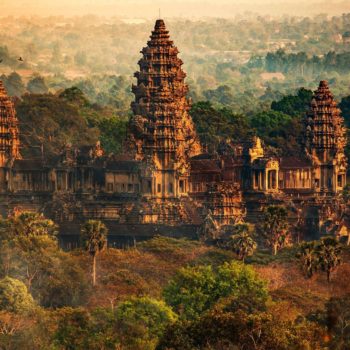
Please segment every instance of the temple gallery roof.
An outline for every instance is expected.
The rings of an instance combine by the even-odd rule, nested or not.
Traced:
[[[280,163],[280,168],[308,168],[312,167],[312,164],[311,160],[294,156],[290,156],[288,157],[282,157]]]
[[[15,170],[28,171],[34,171],[38,170],[39,172],[40,170],[42,171],[45,166],[45,164],[43,160],[39,159],[16,159],[14,162],[13,167]]]
[[[191,161],[194,160],[213,159],[218,157],[212,154],[206,153],[202,153],[192,157],[191,160]]]
[[[215,172],[220,173],[221,171],[218,160],[212,159],[191,159],[190,163],[191,165],[191,171],[196,172],[208,173],[209,172]]]
[[[118,171],[125,172],[123,171],[136,173],[139,169],[140,165],[140,161],[128,160],[109,160],[106,165],[106,170]]]

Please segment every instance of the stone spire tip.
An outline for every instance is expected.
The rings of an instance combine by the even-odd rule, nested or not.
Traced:
[[[158,29],[162,29],[160,28],[164,29],[165,28],[165,24],[163,19],[157,19],[155,24],[155,28],[156,30]]]

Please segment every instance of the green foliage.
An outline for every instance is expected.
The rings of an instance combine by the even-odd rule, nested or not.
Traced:
[[[55,235],[56,233],[56,225],[51,221],[39,214],[25,212],[0,221],[0,270],[4,276],[11,276],[24,281],[40,305],[56,307],[71,305],[73,306],[80,305],[86,301],[86,297],[89,290],[84,272],[77,262],[67,253],[60,251]]]
[[[348,127],[350,126],[350,96],[346,96],[342,98],[340,103],[339,104],[339,108],[341,109],[342,115],[344,118],[345,125]]]
[[[211,249],[205,253],[199,256],[193,263],[193,264],[198,265],[212,265],[214,268],[225,263],[225,262],[229,262],[233,260],[235,258],[235,254],[229,250],[225,250],[214,247],[211,247]]]
[[[315,253],[317,258],[317,264],[322,270],[326,272],[327,276],[327,281],[330,282],[330,277],[331,273],[341,262],[341,253],[342,249],[337,240],[331,237],[322,238],[316,249]]]
[[[2,271],[4,275],[12,275],[20,279],[25,279],[28,289],[31,289],[33,283],[39,283],[46,270],[55,260],[54,256],[58,249],[57,241],[55,236],[56,230],[56,226],[52,221],[45,218],[40,214],[25,212],[2,221],[0,225],[0,241],[2,248],[0,254]]]
[[[273,255],[276,255],[278,250],[283,247],[288,243],[289,234],[288,229],[288,224],[287,220],[288,214],[287,210],[284,207],[271,205],[267,207],[264,211],[264,215],[262,227],[261,226],[263,236],[265,237],[266,243],[272,250]]]
[[[107,235],[108,231],[106,226],[101,221],[97,220],[89,220],[82,226],[81,231],[81,242],[85,250],[92,256],[96,256],[100,252],[106,248],[107,242]]]
[[[79,146],[95,144],[98,139],[99,133],[96,128],[90,128],[84,118],[80,115],[80,111],[78,106],[60,97],[51,94],[37,95],[31,95],[27,94],[23,96],[22,100],[17,103],[16,108],[20,122],[22,126],[21,135],[25,152],[24,156],[31,157],[37,157],[42,156],[42,147],[45,157],[51,157],[61,153],[64,148],[69,144],[79,147]]]
[[[113,117],[111,118],[105,118],[98,121],[96,125],[100,131],[101,135],[100,138],[101,144],[104,150],[108,153],[112,152],[115,153],[121,153],[122,151],[123,142],[125,141],[127,128],[127,122],[125,119],[121,119],[117,117]]]
[[[82,91],[78,88],[78,87],[74,86],[73,87],[65,89],[62,93],[59,94],[59,98],[60,98],[75,105],[82,107],[83,106],[88,106],[89,102]]]
[[[107,244],[107,236],[108,230],[104,223],[98,220],[88,220],[81,228],[80,240],[85,250],[91,255],[93,260],[92,269],[92,282],[94,287],[96,284],[96,258],[98,254],[106,248]]]
[[[124,344],[128,344],[129,348],[134,349],[153,349],[158,340],[158,338],[162,336],[164,331],[167,326],[175,322],[177,318],[176,314],[162,301],[160,301],[147,297],[134,298],[134,297],[119,304],[116,313],[117,322],[121,334],[123,334],[123,340]]]
[[[229,241],[227,242],[227,246],[234,251],[240,260],[244,261],[247,256],[251,256],[257,248],[257,244],[249,231],[249,226],[246,224],[238,224],[233,227],[233,235],[231,235]]]
[[[13,216],[3,221],[0,230],[1,237],[13,238],[21,236],[45,236],[45,235],[53,237],[57,234],[57,227],[52,220],[46,219],[42,214],[29,212],[23,212]]]
[[[300,88],[295,96],[291,95],[284,96],[281,100],[277,101],[273,101],[271,105],[271,109],[279,112],[283,113],[292,117],[299,117],[303,116],[308,109],[312,100],[313,92],[304,88]]]
[[[280,49],[275,52],[270,52],[265,56],[266,69],[271,72],[281,72],[298,74],[303,77],[305,73],[323,72],[332,71],[340,73],[344,73],[348,72],[346,62],[348,62],[350,58],[350,52],[341,52],[337,53],[333,51],[327,52],[322,58],[315,56],[310,57],[303,51],[295,53],[286,53],[284,49]]]
[[[273,263],[283,264],[284,263],[297,262],[296,254],[297,254],[297,246],[289,246],[280,249],[276,255],[272,255],[270,250],[264,249],[259,249],[251,256],[246,259],[246,263],[257,265],[267,265]]]
[[[79,350],[92,349],[90,341],[92,336],[91,327],[92,322],[90,313],[86,310],[81,308],[74,309],[70,308],[65,308],[60,311],[60,317],[58,323],[58,327],[55,336],[55,340],[57,344],[67,350]]]
[[[31,295],[28,291],[24,283],[16,279],[8,277],[6,277],[0,280],[0,309],[3,311],[7,311],[17,313],[21,313],[30,311],[34,308],[35,304]]]
[[[55,308],[68,306],[75,307],[85,305],[91,292],[91,285],[82,266],[80,261],[75,257],[68,253],[60,251],[55,254],[54,265],[47,266],[46,273],[47,278],[42,279],[39,286],[36,286],[36,293],[40,299],[41,306]]]
[[[251,127],[255,129],[258,136],[264,140],[266,144],[274,147],[278,149],[280,154],[285,155],[293,155],[297,154],[301,151],[300,140],[302,129],[302,118],[293,118],[288,115],[278,111],[270,110],[270,111],[255,113],[250,120]]]
[[[184,319],[194,319],[198,317],[205,311],[211,308],[219,298],[226,297],[230,295],[238,295],[250,292],[254,293],[262,298],[266,298],[267,294],[265,284],[257,275],[251,267],[248,267],[241,263],[232,261],[234,262],[222,264],[215,272],[211,266],[205,266],[189,267],[180,269],[164,290],[163,294],[166,301]]]
[[[130,349],[154,349],[159,337],[163,335],[164,329],[169,325],[176,321],[176,316],[164,302],[145,297],[138,298],[134,297],[119,304],[115,313],[110,310],[98,308],[92,311],[81,308],[64,308],[58,311],[58,326],[54,337],[56,344],[66,349],[79,350],[110,349],[114,349],[122,344],[123,348]]]
[[[301,266],[304,272],[306,273],[307,277],[312,277],[317,268],[317,261],[315,253],[315,249],[316,247],[315,242],[305,242],[300,245],[300,249],[297,255],[297,256],[300,260]]]
[[[57,345],[68,350],[74,350],[115,349],[118,343],[118,331],[115,326],[115,318],[112,311],[103,309],[97,309],[91,312],[82,308],[64,308],[58,311],[58,326],[54,336],[55,345]]]
[[[313,274],[319,269],[326,272],[328,282],[330,282],[330,277],[331,273],[337,266],[341,264],[341,255],[342,249],[340,245],[335,238],[331,237],[326,237],[317,242],[305,242],[301,244],[297,256],[300,261],[302,268],[308,277],[312,277]]]
[[[162,236],[156,236],[151,239],[138,244],[138,248],[142,249],[143,251],[168,256],[174,254],[179,250],[189,252],[193,249],[199,246],[199,244],[197,241],[191,240],[184,238],[178,238],[180,239],[170,237]]]
[[[192,106],[190,113],[196,126],[196,129],[202,143],[210,148],[210,150],[215,150],[219,143],[222,139],[231,138],[238,140],[247,136],[249,129],[246,118],[242,115],[233,113],[232,109],[226,108],[217,109],[209,102],[198,102]]]
[[[243,348],[248,350],[265,349],[287,350],[292,349],[320,349],[323,344],[321,338],[323,331],[317,324],[303,320],[297,320],[289,316],[283,308],[283,303],[274,305],[269,308],[263,305],[256,306],[249,305],[249,300],[243,299],[234,301],[230,300],[228,305],[218,305],[213,309],[196,320],[190,321],[181,321],[169,327],[160,342],[157,348],[158,350],[167,349],[183,349],[187,350],[198,349],[228,349]]]
[[[273,111],[268,111],[259,113],[253,116],[250,121],[251,126],[257,130],[258,135],[264,138],[269,136],[273,133],[277,133],[276,130],[281,131],[286,128],[287,124],[291,121],[291,116],[285,114],[281,112],[271,110]]]
[[[231,263],[226,263],[218,268],[217,277],[217,286],[218,290],[217,294],[220,298],[228,296],[241,296],[245,294],[254,294],[257,299],[265,300],[267,296],[266,282],[259,277],[252,267],[243,264],[236,261],[232,261]]]
[[[159,335],[163,338],[158,348],[191,349],[292,349],[349,348],[348,298],[332,299],[327,306],[327,322],[331,340],[329,344],[321,344],[324,336],[317,325],[300,317],[288,319],[290,308],[282,303],[277,311],[270,308],[253,286],[251,294],[239,289],[250,277],[237,277],[240,273],[217,266],[233,258],[233,252],[201,246],[198,242],[159,238],[139,245],[140,250],[130,250],[130,256],[119,252],[125,260],[117,260],[123,267],[117,271],[104,267],[106,284],[91,291],[86,278],[86,258],[75,253],[64,253],[59,250],[51,230],[42,225],[2,220],[0,224],[0,268],[2,276],[8,275],[30,284],[33,297],[44,307],[76,306],[89,302],[88,308],[47,311],[30,318],[1,310],[0,315],[0,348],[9,349],[140,349],[155,348]],[[291,18],[266,18],[208,19],[201,21],[180,20],[172,21],[171,28],[189,73],[190,93],[195,101],[210,100],[193,104],[192,112],[201,141],[213,152],[222,139],[240,140],[255,132],[270,146],[280,149],[278,154],[297,155],[302,127],[301,117],[310,100],[310,92],[321,78],[328,79],[337,98],[347,95],[350,78],[348,70],[349,54],[333,35],[347,31],[350,24],[350,16],[345,14],[337,17]],[[96,17],[65,18],[66,26],[58,25],[62,18],[3,18],[1,28],[3,45],[0,49],[1,66],[7,71],[22,69],[34,69],[46,79],[30,78],[14,73],[2,79],[11,96],[24,97],[17,103],[24,157],[41,157],[42,144],[45,157],[56,156],[67,143],[77,147],[95,143],[99,139],[107,153],[120,152],[125,133],[130,104],[132,97],[130,86],[138,55],[130,43],[142,42],[152,23],[132,24],[112,19],[109,26]],[[170,322],[164,335],[164,323],[159,323],[158,304],[150,303],[143,304],[128,300],[118,306],[129,315],[119,320],[111,310],[96,309],[96,305],[109,305],[108,291],[110,280],[132,284],[137,279],[151,283],[141,287],[142,292],[153,287],[152,274],[166,276],[186,262],[197,265],[208,262],[214,266],[210,271],[197,266],[197,274],[188,272],[180,293],[178,310],[183,318],[185,301],[194,309],[195,319]],[[278,266],[282,263],[294,264],[296,248],[282,248],[276,256],[258,250],[246,260],[251,263]],[[325,244],[313,257],[320,263],[318,269],[333,271],[339,262],[338,248],[331,244]],[[293,295],[294,289],[286,284],[282,300],[302,299],[302,303],[314,306],[314,296],[301,288],[300,295]],[[149,274],[140,268],[144,255],[162,264]],[[347,125],[349,123],[349,97],[343,97],[340,105]],[[282,39],[286,49],[266,54],[274,41],[277,47]],[[304,252],[302,257],[306,272],[310,273],[310,256]],[[19,63],[14,53],[25,51],[25,63]],[[266,72],[283,72],[282,79],[270,77]],[[287,237],[282,237],[277,246],[283,246]],[[25,92],[45,95],[23,96]],[[56,331],[55,342],[48,338]],[[316,301],[322,309],[324,299]],[[295,88],[305,86],[294,95]],[[202,310],[197,310],[196,297]],[[139,258],[140,266],[132,263]],[[194,257],[194,250],[202,252]],[[19,31],[12,32],[14,24]]]
[[[196,267],[189,267],[180,269],[164,290],[163,294],[166,301],[183,319],[192,319],[197,317],[204,311],[209,309],[214,304],[218,297],[216,293],[217,286],[216,275],[211,266],[200,266]]]

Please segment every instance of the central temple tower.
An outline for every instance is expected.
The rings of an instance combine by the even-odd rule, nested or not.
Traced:
[[[134,74],[138,83],[131,88],[136,98],[131,106],[134,114],[130,121],[128,138],[127,142],[128,152],[132,151],[134,159],[142,161],[143,165],[141,190],[144,196],[161,199],[178,198],[188,194],[189,188],[189,158],[200,153],[200,146],[189,111],[190,106],[186,96],[188,88],[184,81],[186,75],[181,67],[183,63],[177,56],[179,52],[170,39],[168,31],[163,20],[158,19],[147,45],[141,52],[143,56],[138,63],[140,70]]]
[[[333,96],[326,81],[321,81],[318,88],[314,93],[310,108],[305,121],[306,127],[306,151],[312,160],[314,168],[314,187],[316,192],[325,193],[336,193],[342,190],[346,183],[347,160],[344,151],[346,143],[346,131],[344,126],[344,122]]]

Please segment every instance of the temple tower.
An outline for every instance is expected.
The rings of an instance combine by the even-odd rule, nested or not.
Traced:
[[[19,147],[20,142],[19,141],[18,122],[14,106],[11,100],[7,94],[2,82],[0,80],[0,167],[6,166],[8,161],[12,159],[20,158]]]
[[[342,190],[346,183],[346,178],[347,160],[344,153],[344,149],[346,144],[346,132],[340,110],[330,90],[326,81],[321,81],[318,88],[314,93],[310,108],[305,121],[305,141],[306,151],[313,161],[314,169],[314,187],[317,192],[326,193],[336,193]]]
[[[136,98],[132,105],[133,115],[129,124],[129,131],[127,143],[127,151],[133,153],[135,160],[141,160],[144,166],[142,176],[141,190],[144,196],[162,199],[167,198],[178,198],[187,194],[189,187],[189,157],[200,153],[200,146],[189,111],[190,106],[186,96],[188,88],[184,81],[186,75],[181,67],[183,63],[178,57],[179,52],[170,39],[168,31],[163,20],[158,19],[146,47],[141,50],[142,56],[138,63],[140,70],[134,74],[138,83],[131,88]]]

